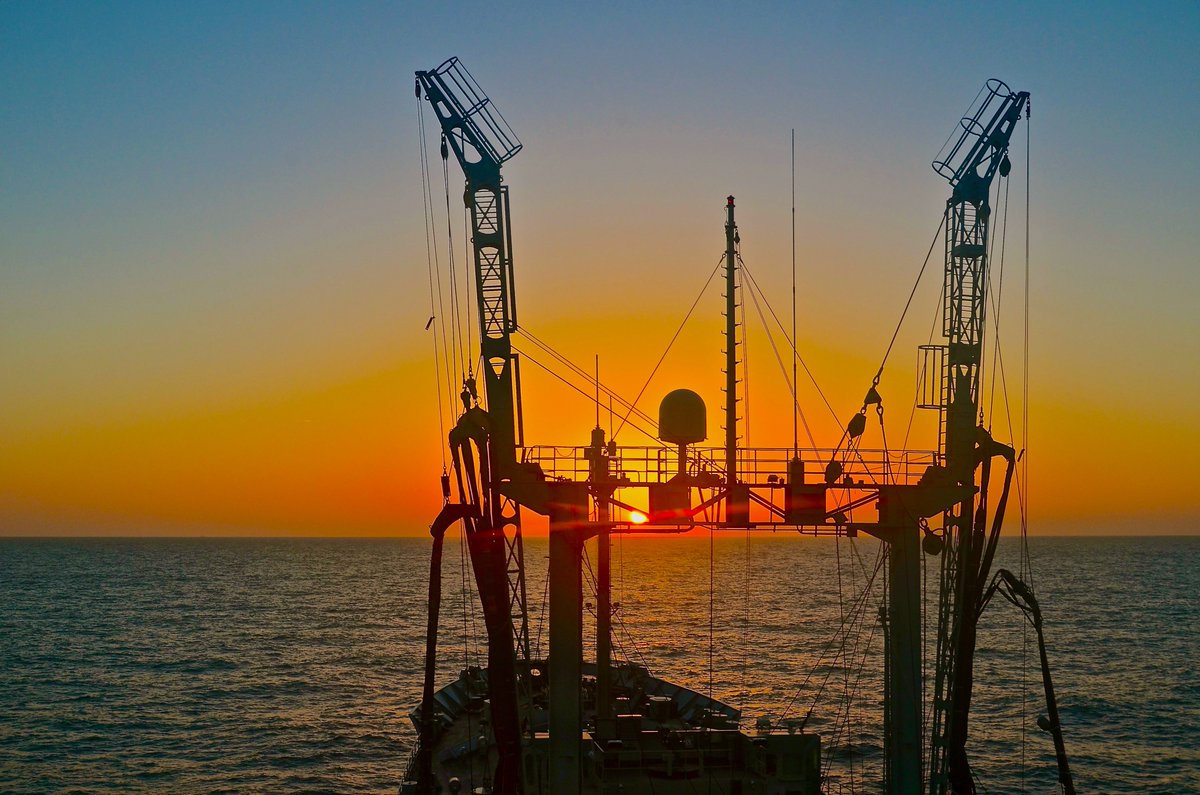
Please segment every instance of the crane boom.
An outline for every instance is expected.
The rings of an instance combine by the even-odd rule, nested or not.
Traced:
[[[517,463],[516,450],[520,434],[519,417],[518,361],[510,340],[517,327],[509,216],[509,193],[501,178],[501,165],[521,150],[521,143],[458,58],[451,58],[433,70],[416,72],[417,97],[425,96],[438,118],[443,136],[443,158],[452,150],[465,176],[464,204],[469,209],[480,342],[480,357],[487,411],[479,405],[473,363],[463,379],[464,413],[450,436],[460,500],[476,512],[463,518],[488,636],[488,682],[492,729],[498,754],[493,791],[499,795],[512,795],[521,791],[520,689],[525,685],[516,662],[530,659],[530,651],[520,507],[513,493],[522,493],[524,503],[538,507],[537,499],[527,497],[532,479]]]
[[[933,162],[933,169],[947,179],[953,189],[945,207],[945,270],[943,332],[946,342],[940,357],[940,446],[948,475],[955,484],[974,487],[978,465],[992,456],[995,447],[977,425],[987,289],[991,207],[988,198],[995,173],[1007,176],[1009,143],[1016,124],[1028,110],[1029,93],[1012,91],[1001,81],[993,79],[986,82],[981,99],[960,122],[962,131],[946,156]],[[973,493],[943,514],[944,545],[942,556],[937,658],[929,778],[929,795],[973,795],[975,787],[965,752],[973,677],[973,661],[980,602],[988,574],[986,514],[986,466],[979,505]]]
[[[515,357],[510,340],[517,327],[515,288],[512,265],[508,190],[501,180],[501,165],[521,150],[521,143],[457,58],[451,58],[434,70],[417,72],[418,86],[437,114],[445,140],[462,168],[467,183],[463,200],[470,211],[483,371],[492,441],[501,469],[511,470],[515,461],[517,397],[514,392]]]
[[[523,145],[457,58],[450,58],[434,70],[416,72],[418,89],[431,104],[439,120],[446,141],[461,166],[466,180],[464,201],[470,212],[480,348],[488,421],[491,482],[483,485],[492,491],[490,527],[503,534],[506,542],[505,579],[509,589],[507,594],[517,655],[524,660],[529,658],[529,640],[519,506],[508,494],[507,483],[523,480],[515,461],[519,434],[519,391],[516,387],[519,364],[510,339],[517,328],[515,286],[512,263],[508,189],[501,181],[501,165],[519,152]],[[473,375],[469,373],[464,386],[469,395],[475,390]]]

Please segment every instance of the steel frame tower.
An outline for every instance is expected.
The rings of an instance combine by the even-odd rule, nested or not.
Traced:
[[[504,534],[506,542],[506,567],[514,641],[518,655],[528,660],[529,640],[519,505],[497,486],[515,470],[518,427],[519,395],[514,387],[518,365],[510,340],[517,328],[515,283],[512,266],[508,187],[502,184],[500,167],[523,147],[457,58],[451,58],[431,72],[417,72],[417,83],[437,115],[446,140],[462,168],[466,181],[464,201],[470,211],[477,302],[489,436],[493,491],[491,527]]]
[[[510,338],[517,329],[515,285],[512,267],[508,188],[501,181],[501,165],[520,151],[521,143],[467,70],[453,57],[433,70],[416,72],[418,100],[423,92],[438,118],[445,142],[453,152],[465,175],[464,201],[470,212],[481,356],[487,411],[478,408],[473,374],[465,376],[463,388],[464,413],[450,435],[460,496],[472,512],[463,517],[488,637],[488,680],[494,733],[499,756],[493,784],[496,795],[521,792],[520,689],[526,684],[517,661],[531,658],[520,510],[520,503],[536,507],[539,501],[521,493],[524,480],[516,458],[520,427],[518,362]]]
[[[948,477],[955,484],[974,487],[976,466],[980,463],[978,444],[979,388],[985,326],[991,206],[988,198],[994,174],[1008,175],[1008,149],[1013,129],[1028,107],[1029,93],[1011,91],[1005,83],[994,79],[987,82],[980,102],[961,120],[962,133],[947,155],[932,165],[953,187],[945,209],[945,270],[943,332],[947,342],[939,353],[940,403],[939,433]],[[974,783],[965,751],[973,680],[973,660],[981,598],[990,560],[984,558],[986,505],[977,506],[974,493],[943,513],[942,589],[939,604],[937,654],[930,755],[929,784],[930,795],[975,793]]]

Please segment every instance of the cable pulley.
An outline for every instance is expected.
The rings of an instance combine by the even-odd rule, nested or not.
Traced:
[[[848,423],[846,433],[851,440],[856,439],[864,433],[866,425],[866,420],[865,413],[861,412],[855,414]]]
[[[944,534],[938,534],[929,527],[928,522],[924,517],[919,520],[919,525],[923,533],[922,548],[925,554],[931,556],[936,556],[940,555],[944,548],[945,544]]]

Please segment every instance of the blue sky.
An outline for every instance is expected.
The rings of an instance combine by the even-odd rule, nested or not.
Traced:
[[[1196,200],[1200,7],[1193,3],[1123,4],[682,4],[531,5],[386,3],[51,3],[0,4],[0,258],[0,362],[7,374],[0,409],[16,443],[3,467],[23,479],[5,498],[13,523],[54,512],[61,493],[74,515],[159,516],[132,495],[97,508],[51,465],[80,433],[107,432],[105,446],[151,433],[145,422],[176,423],[319,392],[427,361],[425,256],[412,73],[458,54],[502,109],[527,147],[505,170],[512,189],[523,319],[536,328],[561,329],[565,347],[584,360],[613,313],[637,319],[686,303],[702,265],[720,253],[720,206],[726,193],[737,194],[746,252],[769,283],[783,285],[788,236],[788,134],[796,128],[802,311],[815,343],[866,361],[878,356],[940,214],[946,187],[927,164],[981,82],[992,75],[1031,93],[1035,373],[1055,404],[1043,415],[1056,466],[1105,456],[1139,462],[1169,444],[1200,442],[1200,421],[1177,416],[1200,397]],[[414,420],[377,437],[379,446],[416,438],[433,450],[428,415],[411,415],[398,395],[391,409]],[[1121,426],[1110,445],[1088,438],[1110,431],[1054,429],[1060,419],[1085,416]],[[1167,491],[1184,489],[1195,466],[1171,454]],[[266,441],[229,430],[228,445],[270,458]],[[608,357],[629,356],[633,384],[648,365],[613,347]],[[1178,499],[1172,508],[1190,522],[1197,506]],[[586,309],[559,299],[569,294],[592,295]],[[1120,510],[1135,518],[1141,510],[1131,496]],[[98,452],[78,472],[107,465]],[[131,470],[152,464],[133,455]]]

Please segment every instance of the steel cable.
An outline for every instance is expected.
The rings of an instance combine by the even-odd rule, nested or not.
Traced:
[[[723,254],[714,268],[674,334],[635,398],[633,404],[612,436],[614,440],[628,421],[630,415],[643,395],[680,334],[707,290],[724,259]]]

